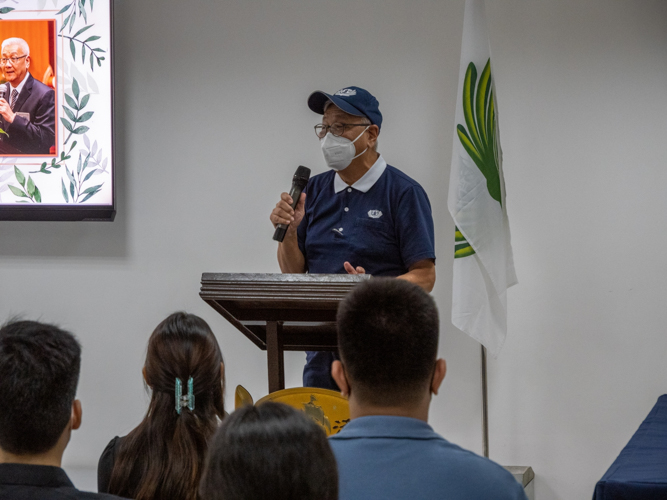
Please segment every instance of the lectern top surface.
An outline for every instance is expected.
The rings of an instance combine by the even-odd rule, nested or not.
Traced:
[[[295,282],[312,283],[317,282],[340,283],[355,283],[367,280],[372,276],[368,275],[332,274],[293,274],[271,273],[203,273],[202,277],[202,281],[224,281],[247,282]]]

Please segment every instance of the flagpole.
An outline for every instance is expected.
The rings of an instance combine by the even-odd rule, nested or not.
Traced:
[[[489,457],[489,437],[488,414],[488,401],[487,378],[486,348],[481,344],[481,372],[482,394],[482,412],[483,450],[483,456],[487,458]]]

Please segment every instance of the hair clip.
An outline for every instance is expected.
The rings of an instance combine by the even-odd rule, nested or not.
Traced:
[[[178,415],[180,415],[183,407],[187,407],[190,411],[194,410],[195,406],[195,398],[193,388],[193,379],[191,376],[188,380],[188,394],[184,396],[182,393],[182,381],[178,378],[175,379],[175,408]]]

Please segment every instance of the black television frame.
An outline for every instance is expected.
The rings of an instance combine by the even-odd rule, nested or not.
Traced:
[[[111,204],[97,205],[93,204],[77,205],[43,204],[36,205],[20,204],[0,204],[0,221],[99,221],[110,222],[114,221],[116,214],[116,193],[115,116],[114,84],[115,72],[114,41],[114,0],[95,0],[99,3],[108,2],[109,14],[109,51],[106,55],[110,66],[110,109],[111,149],[110,153],[111,171],[111,194],[112,200]]]

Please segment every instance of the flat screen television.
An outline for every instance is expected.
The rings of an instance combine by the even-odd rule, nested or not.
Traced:
[[[113,0],[21,0],[0,3],[0,41],[2,49],[0,57],[0,220],[113,220],[115,216],[113,105]]]

